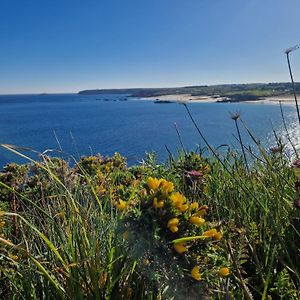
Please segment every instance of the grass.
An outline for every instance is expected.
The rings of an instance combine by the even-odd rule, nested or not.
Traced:
[[[63,159],[42,156],[39,162],[31,161],[25,165],[10,164],[6,166],[0,176],[0,297],[4,299],[299,299],[300,275],[300,211],[295,200],[300,197],[296,188],[299,184],[297,164],[293,167],[285,155],[281,142],[271,151],[266,151],[249,131],[260,152],[259,156],[246,151],[242,155],[232,150],[222,156],[210,147],[210,155],[195,152],[179,151],[177,159],[172,157],[164,164],[157,164],[154,156],[150,155],[142,165],[127,167],[125,159],[117,154],[109,159],[100,156],[84,157],[71,168]],[[2,145],[8,150],[25,157],[16,147]],[[241,147],[245,146],[240,138]]]

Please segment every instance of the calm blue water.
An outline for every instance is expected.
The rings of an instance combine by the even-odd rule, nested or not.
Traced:
[[[173,124],[176,123],[181,133],[186,148],[194,149],[199,145],[203,147],[204,145],[191,122],[182,104],[155,104],[151,101],[136,100],[120,101],[125,95],[93,95],[85,96],[73,94],[65,94],[63,95],[34,95],[0,96],[0,108],[1,112],[0,125],[0,143],[11,144],[34,149],[41,152],[47,149],[59,150],[57,138],[63,151],[76,157],[98,153],[109,155],[118,152],[127,157],[130,164],[135,163],[145,157],[145,152],[155,150],[160,161],[167,158],[166,144],[171,151],[176,151],[176,147],[181,147]],[[228,144],[238,149],[238,144],[233,136],[235,132],[234,124],[230,117],[230,112],[240,111],[244,120],[260,140],[268,147],[274,145],[271,121],[278,134],[284,136],[279,106],[275,104],[254,104],[240,103],[234,104],[198,103],[189,106],[197,122],[211,144],[216,147],[222,144]],[[296,131],[296,114],[293,105],[284,105],[285,117],[294,139],[300,135]],[[16,155],[4,149],[0,149],[0,167],[9,162],[23,162],[24,160]],[[250,138],[243,132],[243,138],[247,144],[251,144]]]

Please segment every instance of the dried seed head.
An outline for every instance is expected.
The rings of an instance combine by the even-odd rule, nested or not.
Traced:
[[[241,114],[240,112],[236,112],[234,113],[230,113],[231,119],[235,121],[236,121],[240,118]]]

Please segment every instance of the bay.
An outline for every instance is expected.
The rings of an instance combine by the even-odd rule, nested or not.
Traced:
[[[149,100],[134,99],[124,95],[89,95],[67,94],[51,94],[47,95],[0,95],[0,143],[10,144],[32,149],[39,152],[45,151],[54,156],[62,156],[67,158],[71,155],[78,159],[83,155],[88,155],[100,153],[104,155],[112,155],[117,152],[126,157],[129,164],[134,164],[145,158],[145,152],[155,151],[159,161],[164,161],[168,155],[165,145],[175,154],[177,149],[181,147],[174,125],[176,123],[186,148],[191,150],[205,146],[190,119],[183,105],[178,103],[166,104],[156,104]],[[242,119],[266,148],[275,146],[274,129],[279,136],[286,140],[286,133],[283,126],[278,103],[190,103],[189,107],[197,123],[211,145],[215,147],[226,144],[233,148],[239,149],[239,145],[235,137],[236,131],[234,123],[230,117],[230,113],[240,112]],[[296,113],[293,105],[286,103],[283,107],[286,121],[293,140],[298,144],[299,133]],[[26,161],[5,149],[0,148],[0,168],[10,162],[22,163]],[[245,144],[253,146],[253,142],[241,125],[242,136]],[[286,149],[291,154],[291,147],[287,145]],[[35,157],[31,152],[23,152],[28,155]]]

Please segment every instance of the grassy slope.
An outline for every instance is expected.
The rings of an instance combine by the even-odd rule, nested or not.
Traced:
[[[195,153],[180,153],[178,160],[171,159],[166,165],[157,165],[152,155],[143,166],[127,168],[124,159],[117,155],[112,158],[92,157],[83,158],[73,169],[60,159],[43,158],[42,162],[29,166],[10,165],[1,174],[0,202],[2,207],[0,233],[0,296],[6,298],[30,299],[53,298],[86,299],[154,299],[160,298],[197,299],[201,296],[223,299],[226,294],[234,299],[267,299],[271,297],[286,299],[298,299],[300,282],[299,255],[300,242],[299,227],[299,211],[293,205],[293,200],[298,196],[295,187],[296,178],[293,170],[280,150],[269,154],[260,148],[261,158],[246,154],[252,165],[250,173],[245,167],[245,163],[238,153],[230,153],[224,158],[212,156],[208,160]],[[189,249],[181,255],[174,250],[173,239],[201,235],[210,228],[215,228],[223,234],[221,241],[193,239],[183,245]],[[190,218],[197,212],[190,209],[192,203],[209,206],[204,225],[195,225]],[[164,178],[174,184],[174,191],[165,193],[161,186],[157,191],[150,189],[149,177]],[[176,191],[186,197],[187,210],[182,212],[172,206],[172,194]],[[180,219],[179,232],[170,231],[168,220],[173,217]],[[202,280],[198,281],[191,276],[192,266],[199,266]],[[225,278],[218,276],[218,269],[228,266],[231,274]],[[164,201],[164,207],[157,207],[157,201]]]

